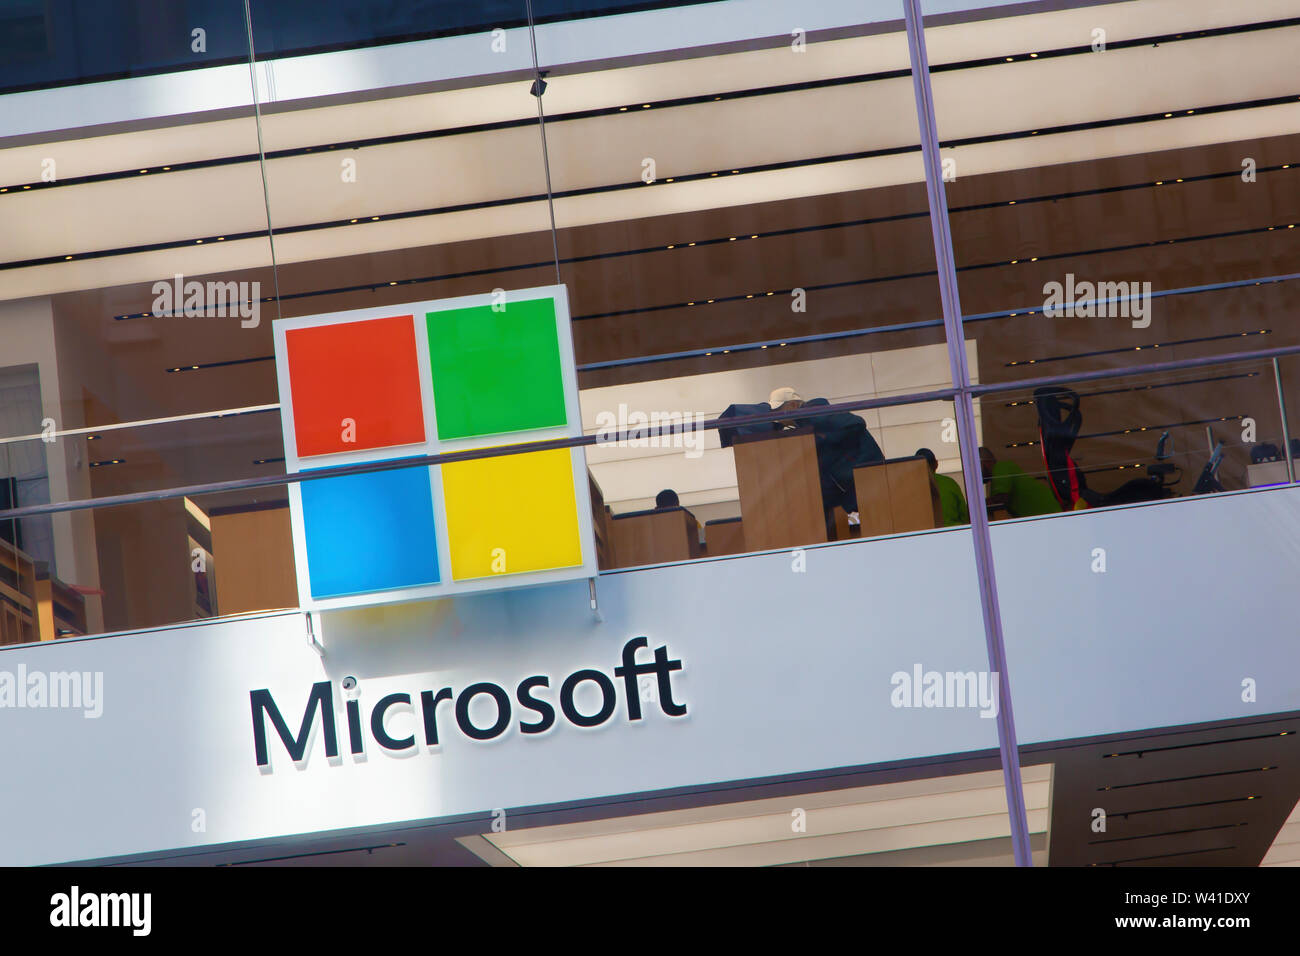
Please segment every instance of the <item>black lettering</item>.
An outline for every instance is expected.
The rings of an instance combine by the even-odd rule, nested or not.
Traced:
[[[520,728],[523,734],[539,734],[549,729],[555,723],[555,710],[549,703],[534,696],[530,693],[533,687],[549,687],[549,678],[540,675],[527,678],[517,687],[517,699],[520,705],[541,715],[541,719],[534,723],[520,722]]]
[[[457,699],[455,709],[457,724],[465,735],[477,740],[486,740],[495,738],[505,731],[511,719],[511,707],[508,695],[499,685],[487,682],[480,682],[465,688]],[[487,729],[479,729],[469,719],[469,705],[473,698],[481,693],[492,696],[497,706],[498,714],[496,722]]]
[[[348,722],[351,753],[355,755],[363,753],[364,745],[361,728],[359,701],[354,699],[348,699],[345,704]]]
[[[566,678],[561,687],[560,702],[563,713],[568,720],[577,726],[588,727],[596,726],[604,722],[611,716],[616,705],[616,693],[613,683],[606,674],[597,670],[588,669],[578,671]],[[592,716],[585,716],[577,710],[573,698],[577,686],[584,681],[593,681],[600,686],[603,698],[600,710]]]
[[[404,750],[415,746],[415,739],[413,735],[400,739],[394,739],[387,733],[384,723],[386,711],[394,704],[399,703],[410,705],[411,701],[410,695],[403,693],[395,693],[382,698],[376,705],[372,712],[371,719],[371,728],[373,736],[382,747],[391,750]]]
[[[668,659],[666,645],[655,649],[655,669],[657,673],[660,704],[664,713],[669,716],[681,716],[687,713],[686,706],[675,703],[672,698],[671,671],[682,670],[682,663],[680,659],[671,661]]]
[[[635,659],[638,650],[648,645],[648,640],[644,635],[627,641],[622,651],[622,665],[614,669],[615,677],[623,677],[628,705],[629,720],[638,720],[642,718],[641,704],[638,686],[638,676],[656,673],[657,665],[652,663],[638,664]]]
[[[421,705],[426,742],[428,746],[439,746],[439,739],[437,725],[436,708],[438,703],[444,700],[451,700],[453,697],[452,688],[444,687],[437,692],[436,697],[433,691],[421,691]]]
[[[293,760],[297,762],[304,758],[317,711],[321,711],[327,757],[335,757],[339,755],[331,682],[323,681],[312,685],[312,689],[297,738],[293,738],[269,690],[263,689],[250,691],[250,695],[256,759],[258,766],[267,766],[269,762],[264,716],[270,716],[273,725]]]

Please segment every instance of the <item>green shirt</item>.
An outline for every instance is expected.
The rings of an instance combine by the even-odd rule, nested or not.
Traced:
[[[1031,477],[1011,461],[999,461],[993,466],[989,493],[995,496],[1009,494],[1007,509],[1014,518],[1060,512],[1060,506],[1048,485]]]
[[[943,475],[935,474],[934,479],[938,489],[942,512],[944,526],[968,524],[970,519],[967,505],[959,485],[950,477]]]

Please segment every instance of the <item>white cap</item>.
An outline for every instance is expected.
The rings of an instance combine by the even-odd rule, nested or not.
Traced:
[[[769,399],[769,405],[774,409],[779,407],[789,400],[803,401],[802,397],[796,392],[794,388],[786,386],[775,389],[771,392]]]

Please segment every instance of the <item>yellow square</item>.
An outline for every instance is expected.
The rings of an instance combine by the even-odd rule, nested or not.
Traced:
[[[567,448],[547,451],[450,463],[441,466],[452,576],[456,581],[580,566],[583,562],[571,454]]]

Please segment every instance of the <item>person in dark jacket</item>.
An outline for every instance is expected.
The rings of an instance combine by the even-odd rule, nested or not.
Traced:
[[[860,465],[884,460],[883,452],[869,432],[863,419],[848,412],[833,412],[828,414],[789,420],[719,428],[720,444],[728,448],[738,436],[776,432],[799,426],[811,426],[814,432],[824,510],[828,512],[838,505],[851,514],[858,510],[852,470]],[[793,388],[785,387],[773,391],[768,402],[751,405],[732,404],[720,415],[721,419],[829,405],[827,398],[816,398],[805,402]]]

